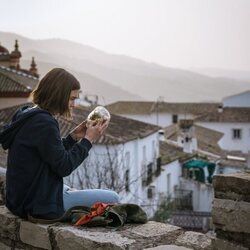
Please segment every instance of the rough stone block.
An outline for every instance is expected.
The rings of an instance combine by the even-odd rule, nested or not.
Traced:
[[[5,243],[0,242],[0,249],[3,250],[11,250],[11,247],[4,244]]]
[[[174,243],[177,238],[183,231],[180,227],[175,226],[167,224],[151,221],[147,223],[142,225],[134,226],[127,230],[121,233],[124,235],[127,235],[128,237],[132,237],[136,239],[136,244],[133,244],[133,249],[140,249],[158,246],[159,245],[169,245]],[[141,244],[142,240],[140,239],[143,239],[143,244]]]
[[[242,196],[236,196],[248,199],[249,199],[250,189],[250,174],[248,173],[232,173],[234,174],[219,175],[215,175],[213,179],[213,184],[216,198],[221,198],[222,193],[229,194],[231,193],[233,199],[234,193]],[[220,197],[217,197],[216,195],[219,195]],[[247,201],[249,200],[244,200]]]
[[[190,248],[182,247],[183,246],[168,245],[163,245],[161,246],[154,247],[152,248],[148,248],[144,250],[190,250]]]
[[[17,238],[17,233],[19,224],[18,219],[18,217],[13,215],[5,206],[0,206],[0,222],[1,220],[0,227],[0,237],[11,238],[9,239],[16,240]]]
[[[176,238],[181,232],[181,228],[179,227],[168,224],[161,223],[152,221],[149,221],[148,223],[137,226],[132,229],[131,232],[144,237],[147,238],[148,238],[165,235],[164,236],[176,235]]]
[[[238,245],[228,241],[216,238],[212,240],[212,244],[213,250],[249,250],[249,248],[244,247],[240,245]]]
[[[212,250],[211,242],[211,238],[206,235],[205,235],[201,233],[188,231],[178,237],[175,243],[177,245],[188,247],[192,248],[196,250]]]
[[[225,231],[235,232],[250,233],[250,203],[241,201],[240,202],[232,201],[233,200],[214,199],[213,203],[212,216],[213,222],[216,228],[221,229]]]
[[[214,194],[215,198],[222,199],[227,199],[237,201],[241,201],[250,202],[250,193],[248,194],[238,194],[233,192],[227,191],[223,192],[219,191],[215,191]]]
[[[234,232],[225,231],[218,229],[216,229],[216,237],[222,239],[229,240],[230,242],[234,242],[238,244],[242,245],[249,248],[250,250],[250,234]]]
[[[90,250],[88,249],[103,250],[111,250],[109,249],[116,250],[129,249],[129,247],[135,240],[124,237],[117,233],[112,231],[108,231],[104,232],[98,231],[97,227],[95,231],[89,231],[85,228],[65,227],[53,228],[53,233],[55,234],[54,239],[55,237],[56,247],[61,250],[75,249]]]
[[[20,226],[20,240],[25,244],[44,249],[51,249],[50,239],[49,238],[48,227],[47,225],[43,225],[31,223],[27,221],[21,221]]]

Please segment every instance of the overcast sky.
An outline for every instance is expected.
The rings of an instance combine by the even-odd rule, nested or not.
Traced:
[[[79,42],[105,51],[114,54],[122,54],[161,64],[168,67],[186,68],[201,67],[211,67],[241,70],[250,70],[250,0],[0,0],[1,11],[0,22],[0,30],[17,33],[26,37],[35,39],[60,38]]]

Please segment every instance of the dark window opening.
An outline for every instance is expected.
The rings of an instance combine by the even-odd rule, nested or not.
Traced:
[[[241,139],[242,137],[242,130],[240,129],[233,129],[232,134],[233,132],[232,137],[233,135],[233,139]]]
[[[173,116],[172,114],[172,123],[174,124],[178,123],[178,115],[174,114]]]
[[[125,175],[125,189],[127,192],[130,191],[129,178],[129,170],[126,170]]]

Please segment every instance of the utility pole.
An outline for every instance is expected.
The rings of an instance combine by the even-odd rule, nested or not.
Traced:
[[[156,123],[158,127],[159,125],[159,104],[164,102],[164,97],[163,96],[159,96],[156,101]]]

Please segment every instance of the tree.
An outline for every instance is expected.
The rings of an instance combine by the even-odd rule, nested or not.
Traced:
[[[127,186],[134,182],[134,181],[131,182],[130,177],[128,174],[130,170],[130,164],[127,163],[125,159],[124,144],[116,145],[109,144],[101,148],[94,146],[89,156],[70,176],[65,178],[65,183],[75,188],[82,189],[105,188],[113,190],[119,193],[129,190]]]

